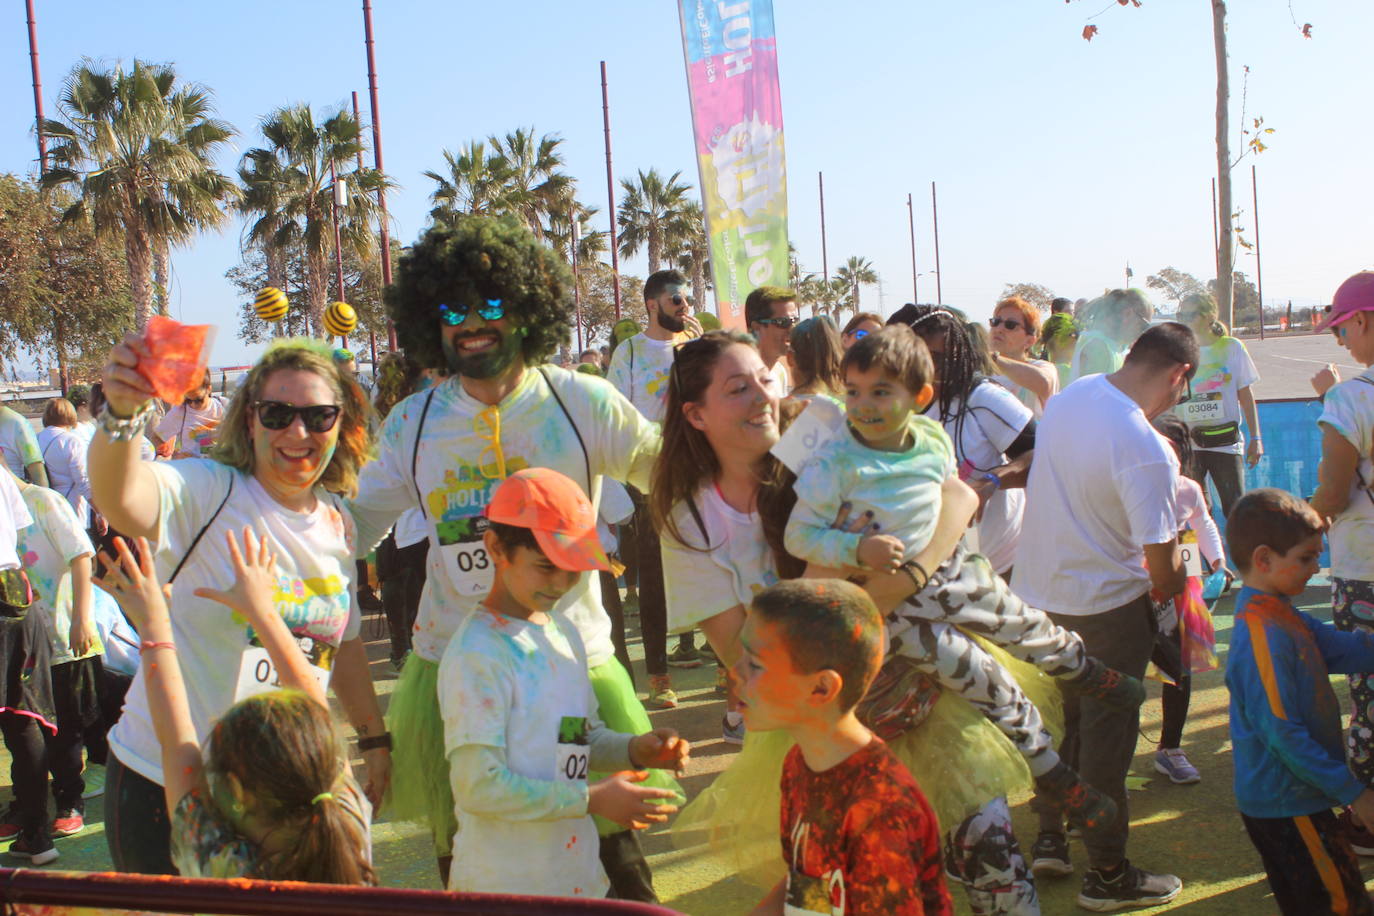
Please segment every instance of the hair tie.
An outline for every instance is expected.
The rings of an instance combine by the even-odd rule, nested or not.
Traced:
[[[334,797],[332,793],[328,792],[322,792],[315,796],[311,801],[312,806],[326,800],[332,800]]]

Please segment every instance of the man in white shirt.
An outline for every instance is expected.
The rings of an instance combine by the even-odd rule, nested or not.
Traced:
[[[1017,551],[1012,587],[1027,603],[1047,611],[1055,622],[1082,635],[1086,651],[1117,671],[1142,678],[1152,654],[1156,625],[1150,591],[1165,599],[1181,591],[1186,580],[1177,546],[1175,491],[1178,462],[1149,422],[1187,398],[1200,355],[1196,337],[1186,326],[1172,322],[1153,327],[1139,337],[1117,372],[1080,378],[1049,402],[1037,430],[1036,453],[1028,484],[1022,536]],[[1174,899],[1182,887],[1176,876],[1152,874],[1132,865],[1125,857],[1129,820],[1125,780],[1136,745],[1140,714],[1120,712],[1097,701],[1066,696],[1063,756],[1093,786],[1113,798],[1119,809],[1117,823],[1084,833],[1090,866],[1084,877],[1079,904],[1093,911],[1151,905]],[[1042,830],[1035,843],[1032,869],[1039,875],[1071,874],[1061,810],[1037,798]]]
[[[745,317],[748,330],[757,340],[761,357],[778,382],[778,391],[783,396],[787,395],[791,387],[784,358],[790,347],[789,341],[791,330],[799,321],[795,292],[788,288],[773,286],[762,286],[750,292],[745,301]]]
[[[643,293],[648,319],[644,330],[621,343],[613,353],[606,378],[649,420],[662,424],[675,348],[685,340],[702,335],[702,328],[692,312],[686,277],[677,270],[663,270],[651,274],[644,286]],[[659,539],[641,492],[630,492],[636,506],[632,524],[633,537],[622,542],[625,548],[636,551],[640,623],[649,683],[648,707],[658,709],[675,708],[677,701],[668,671],[667,638],[667,613]],[[684,634],[672,658],[674,665],[696,667],[702,664],[688,634]]]

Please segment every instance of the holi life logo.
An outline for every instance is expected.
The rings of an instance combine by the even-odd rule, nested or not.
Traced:
[[[784,185],[784,153],[782,132],[753,115],[748,121],[738,122],[718,137],[713,134],[710,156],[716,179],[716,192],[728,211],[740,211],[747,219],[766,215],[774,198]]]

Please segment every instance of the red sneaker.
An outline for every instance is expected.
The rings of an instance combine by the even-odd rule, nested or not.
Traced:
[[[73,810],[59,811],[51,827],[53,837],[67,837],[80,833],[84,828],[84,818],[81,812]]]

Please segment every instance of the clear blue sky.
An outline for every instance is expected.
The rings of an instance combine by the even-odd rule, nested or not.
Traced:
[[[1148,0],[1137,10],[1106,0],[876,0],[847,4],[778,0],[775,4],[789,171],[790,235],[807,270],[821,270],[816,175],[825,171],[830,269],[852,253],[869,257],[882,275],[882,288],[864,289],[864,304],[890,312],[912,296],[905,194],[914,192],[921,300],[935,299],[929,182],[939,181],[944,300],[982,317],[1006,282],[1036,281],[1073,298],[1121,284],[1128,259],[1137,279],[1170,264],[1204,278],[1211,275],[1214,76],[1210,7],[1206,0]],[[524,124],[563,135],[568,166],[587,200],[606,210],[598,60],[609,62],[616,179],[653,166],[697,182],[676,5],[668,0],[492,3],[377,0],[375,10],[385,161],[400,190],[389,199],[395,237],[408,244],[424,226],[431,183],[421,172],[441,166],[441,149]],[[1290,18],[1288,0],[1247,0],[1230,4],[1234,121],[1238,121],[1242,65],[1250,65],[1249,110],[1277,129],[1268,152],[1237,169],[1237,199],[1251,225],[1249,163],[1260,166],[1265,302],[1325,303],[1343,277],[1374,262],[1374,205],[1369,150],[1374,149],[1374,121],[1358,114],[1371,88],[1368,65],[1374,6],[1329,0],[1291,0],[1299,22],[1314,22],[1314,39],[1302,40]],[[64,75],[82,58],[171,61],[183,77],[213,88],[221,115],[242,132],[221,164],[228,171],[257,140],[257,121],[276,106],[308,100],[321,112],[346,102],[359,89],[368,122],[361,0],[168,4],[131,0],[115,5],[37,0],[46,110],[52,117]],[[238,261],[238,224],[175,254],[174,312],[186,320],[223,323],[213,358],[217,365],[247,361],[254,351],[233,338],[237,298],[222,273]],[[0,169],[24,173],[34,170],[30,76],[22,5],[8,2],[0,35]],[[1099,36],[1089,44],[1078,33],[1098,12]],[[1237,268],[1254,276],[1254,258],[1241,255]]]

